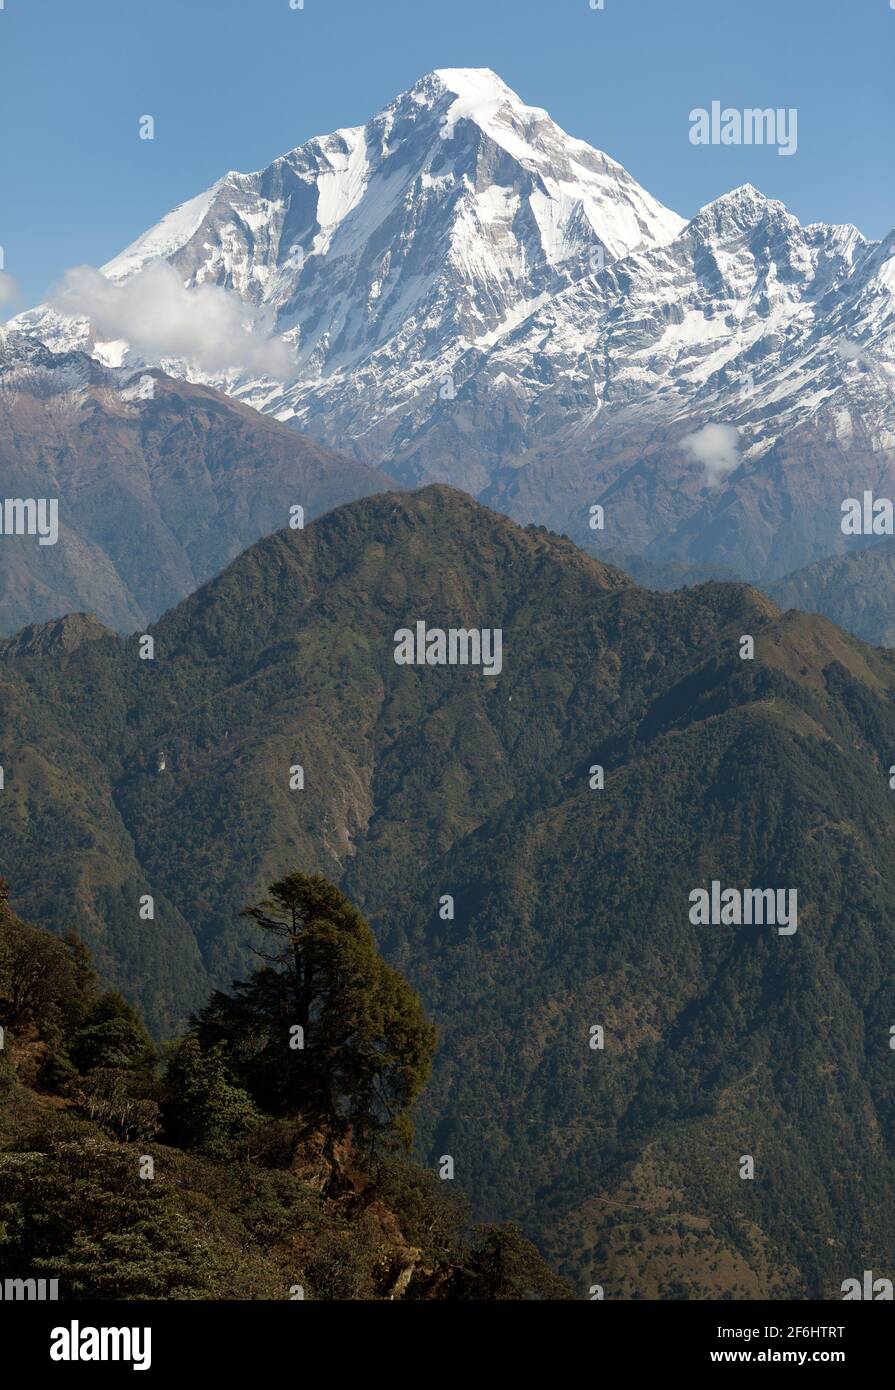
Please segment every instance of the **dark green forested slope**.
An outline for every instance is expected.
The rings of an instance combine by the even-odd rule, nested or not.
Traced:
[[[408,1162],[409,1111],[427,1076],[436,1037],[412,989],[379,956],[369,926],[338,890],[321,878],[292,873],[271,886],[269,898],[249,912],[265,960],[231,992],[215,992],[183,1038],[159,1056],[136,1010],[114,992],[101,991],[84,945],[70,933],[63,941],[17,918],[7,907],[6,880],[0,879],[0,1278],[4,1280],[55,1280],[58,1299],[275,1299],[491,1300],[569,1299],[573,1293],[512,1226],[471,1227],[466,1203],[453,1182]],[[294,1047],[290,1021],[303,1019],[302,1047]]]
[[[154,627],[155,661],[139,661],[136,644],[69,625],[61,641],[36,633],[5,647],[0,675],[0,757],[7,775],[0,801],[0,851],[20,910],[60,931],[76,925],[106,975],[165,1032],[244,965],[246,931],[236,912],[288,863],[333,877],[371,917],[387,956],[418,986],[443,1038],[418,1125],[424,1156],[452,1155],[481,1214],[516,1217],[583,1286],[601,1282],[609,1296],[834,1295],[846,1277],[894,1265],[891,1059],[894,794],[887,784],[895,748],[894,663],[819,618],[781,611],[747,585],[709,584],[671,594],[648,593],[548,532],[521,529],[446,488],[354,502],[300,531],[264,540]],[[395,666],[392,633],[419,618],[433,625],[503,628],[504,672]],[[799,931],[691,925],[688,894],[718,878],[725,887],[796,888]],[[140,894],[155,896],[155,921],[139,920]],[[305,790],[290,791],[289,768],[304,765]],[[605,766],[605,788],[589,790],[589,767]],[[755,660],[740,660],[741,635],[755,637]],[[455,897],[454,920],[438,917],[442,894]],[[593,1024],[606,1029],[603,1051],[587,1045]],[[755,1179],[739,1178],[741,1156],[755,1158]]]
[[[490,1210],[513,1213],[578,1274],[600,1277],[614,1296],[836,1294],[851,1268],[892,1268],[895,1252],[891,1022],[895,1015],[891,793],[876,753],[895,737],[876,728],[855,673],[831,663],[826,679],[838,698],[794,684],[781,669],[706,669],[704,683],[680,691],[659,718],[647,717],[625,748],[605,749],[610,772],[604,792],[578,791],[520,825],[506,819],[487,839],[446,856],[436,876],[456,895],[456,921],[425,926],[412,901],[381,930],[389,957],[410,968],[443,1031],[437,1082],[424,1102],[424,1133],[462,1154],[464,1177]],[[799,931],[787,939],[767,927],[690,925],[688,892],[715,879],[727,885],[788,885],[799,889]],[[811,657],[793,618],[764,640],[799,641],[798,657]],[[589,1050],[589,1028],[604,1025],[604,1051]],[[720,677],[734,707],[712,710]],[[739,1159],[754,1156],[755,1180],[740,1180]]]

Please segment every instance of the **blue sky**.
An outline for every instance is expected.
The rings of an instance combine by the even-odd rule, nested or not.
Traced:
[[[202,190],[228,169],[254,170],[313,135],[361,122],[434,67],[492,67],[530,104],[546,107],[561,126],[620,160],[649,191],[683,215],[746,180],[785,203],[803,221],[854,221],[867,236],[882,236],[895,225],[895,161],[893,155],[895,12],[888,0],[604,0],[604,10],[591,10],[591,0],[308,0],[300,11],[285,0],[3,0],[0,23],[0,238],[7,270],[22,286],[21,307],[34,303],[71,264],[101,264],[178,203]],[[690,110],[716,99],[729,106],[797,107],[799,152],[789,159],[768,148],[693,146],[688,140]],[[156,119],[155,141],[138,139],[138,118],[148,113]]]

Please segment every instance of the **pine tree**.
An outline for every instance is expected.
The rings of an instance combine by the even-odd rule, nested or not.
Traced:
[[[236,982],[231,995],[217,991],[194,1023],[195,1035],[206,1050],[222,1044],[234,1076],[261,1108],[273,1114],[293,1114],[326,1124],[333,1132],[350,1133],[356,1143],[372,1145],[383,1136],[409,1147],[412,1137],[410,1109],[428,1079],[436,1036],[412,987],[380,957],[370,926],[348,899],[322,876],[294,873],[272,884],[267,898],[243,912],[265,935],[265,946],[256,951],[264,965],[246,982]]]

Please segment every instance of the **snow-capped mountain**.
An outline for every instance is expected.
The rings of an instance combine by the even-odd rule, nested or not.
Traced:
[[[675,236],[683,221],[648,195],[619,164],[560,130],[544,111],[526,106],[492,71],[445,69],[431,73],[363,126],[314,139],[255,174],[229,173],[205,193],[176,209],[101,270],[112,282],[123,283],[159,260],[171,262],[188,286],[220,285],[275,316],[276,331],[295,347],[295,379],[287,386],[235,378],[221,384],[285,418],[316,385],[343,383],[350,393],[353,373],[365,366],[379,369],[390,405],[407,398],[470,347],[495,341],[546,299],[599,263]],[[88,345],[90,324],[40,309],[20,316],[15,326],[37,332],[57,350]],[[97,354],[120,363],[128,345],[116,341],[93,343]],[[188,373],[191,364],[168,359],[160,364]]]
[[[510,451],[499,445],[489,459],[489,502],[582,535],[593,503],[605,506],[604,547],[661,560],[685,558],[701,567],[709,562],[751,578],[766,578],[842,548],[840,503],[862,487],[895,487],[895,233],[881,243],[868,242],[852,227],[802,226],[784,208],[747,185],[709,204],[666,246],[632,254],[560,293],[473,365],[457,397],[462,402],[501,401],[505,435],[516,434]],[[443,409],[428,428],[428,458],[448,457],[457,444],[457,425]]]
[[[893,306],[895,241],[869,242],[853,227],[803,226],[781,205],[746,185],[704,207],[689,223],[657,202],[614,160],[563,132],[543,110],[526,106],[493,72],[455,69],[432,72],[363,126],[314,139],[255,174],[231,173],[165,218],[102,270],[113,284],[126,286],[166,262],[188,288],[230,290],[289,348],[292,364],[283,383],[251,369],[208,372],[183,356],[149,355],[90,323],[41,306],[15,322],[59,351],[85,347],[107,363],[158,364],[168,373],[212,384],[330,445],[384,466],[403,482],[452,482],[523,520],[545,522],[614,555],[674,559],[766,579],[842,547],[838,506],[850,488],[888,479],[895,449]],[[588,526],[593,504],[605,508],[601,532]]]

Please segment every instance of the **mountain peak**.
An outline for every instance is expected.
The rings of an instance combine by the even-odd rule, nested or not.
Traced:
[[[91,613],[72,613],[44,623],[31,624],[2,642],[5,657],[20,657],[72,651],[85,643],[116,635]]]
[[[700,212],[707,212],[713,209],[750,212],[754,214],[763,215],[768,209],[775,208],[785,209],[781,202],[767,197],[751,183],[747,182],[732,189],[706,204]]]
[[[795,230],[802,227],[781,201],[767,197],[751,183],[745,183],[716,198],[701,208],[691,221],[690,226],[701,230],[710,229],[715,233],[729,229],[743,231],[749,230],[769,220],[785,224]]]
[[[737,201],[755,203],[765,203],[769,201],[752,183],[747,181],[731,190],[716,201]]]
[[[540,108],[526,105],[493,69],[445,67],[426,74],[363,125],[313,138],[252,174],[227,174],[207,191],[185,201],[101,269],[120,286],[156,263],[172,265],[185,291],[223,289],[259,310],[295,368],[284,392],[274,388],[247,359],[244,373],[214,372],[186,353],[171,355],[133,332],[133,315],[105,317],[101,343],[90,337],[93,297],[86,291],[66,301],[64,315],[44,306],[21,316],[19,325],[58,348],[78,346],[99,354],[107,341],[129,366],[157,363],[170,372],[249,394],[252,403],[298,425],[310,383],[341,383],[361,369],[381,382],[393,382],[402,402],[437,392],[449,365],[474,343],[491,343],[518,324],[534,307],[597,264],[673,240],[685,221],[651,197],[622,166],[582,140],[569,136]],[[378,401],[377,413],[393,415],[391,402]],[[350,388],[356,403],[368,392]],[[398,367],[409,362],[411,381]],[[332,419],[342,435],[346,423]]]
[[[430,85],[440,85],[446,90],[458,96],[478,98],[483,100],[506,99],[522,104],[521,99],[495,71],[489,68],[438,68],[424,76],[412,90]]]
[[[444,92],[462,105],[463,114],[484,123],[505,106],[514,108],[514,115],[549,121],[548,113],[541,108],[529,107],[515,91],[491,68],[445,68],[435,70],[421,79],[410,91],[415,97]]]

